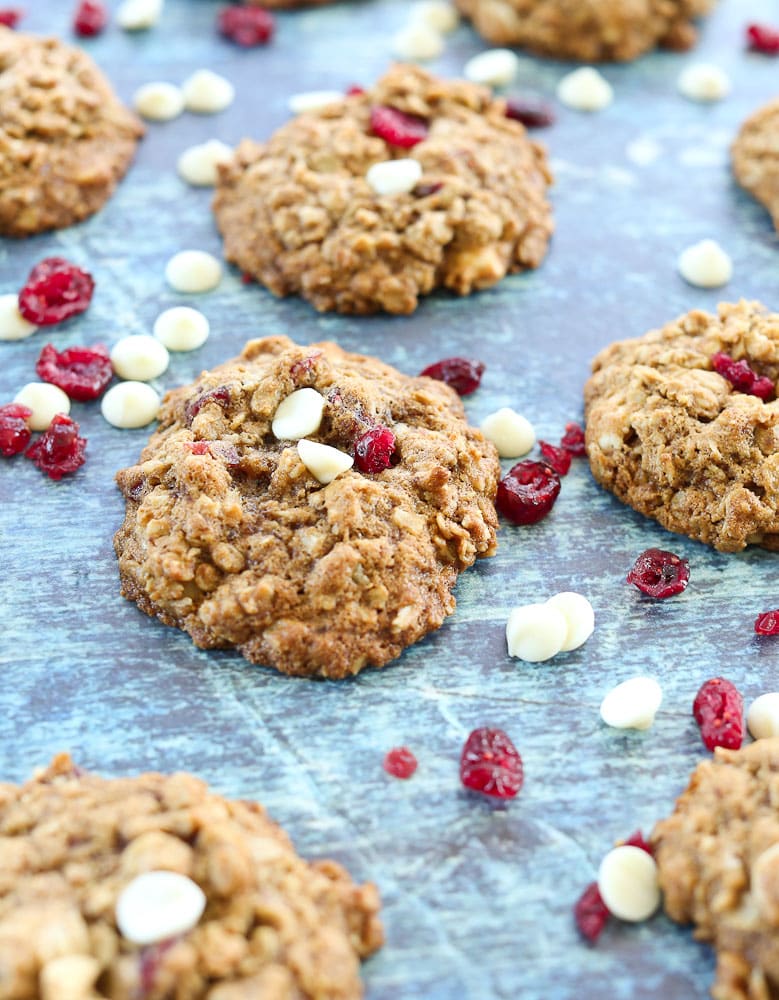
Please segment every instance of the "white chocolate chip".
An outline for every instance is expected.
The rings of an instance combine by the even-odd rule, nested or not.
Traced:
[[[26,320],[21,314],[18,307],[18,295],[14,293],[0,295],[0,341],[14,341],[24,339],[36,331],[38,327]]]
[[[604,723],[612,728],[647,730],[653,723],[657,712],[662,702],[662,690],[658,682],[652,678],[642,676],[632,678],[621,683],[609,691],[602,701],[600,708],[600,715]]]
[[[159,410],[160,398],[157,392],[146,383],[134,381],[125,381],[111,387],[101,398],[101,412],[106,421],[113,426],[122,429],[131,429],[143,427],[155,420]]]
[[[161,341],[147,334],[138,334],[122,338],[112,349],[110,353],[111,363],[116,374],[123,379],[143,382],[156,378],[167,370],[169,363],[169,353]]]
[[[294,94],[288,100],[288,107],[293,114],[300,114],[306,112],[319,110],[331,104],[344,100],[344,92],[333,90],[319,90]]]
[[[526,418],[510,408],[504,407],[487,416],[481,423],[480,427],[485,436],[495,445],[501,458],[513,458],[523,456],[531,450],[536,440],[534,428]]]
[[[168,261],[165,271],[166,278],[170,286],[175,290],[182,293],[199,293],[212,290],[220,283],[222,275],[222,266],[219,260],[207,252],[196,250],[185,250],[176,254]]]
[[[135,109],[142,117],[154,121],[169,121],[179,116],[184,109],[184,97],[182,91],[175,85],[167,82],[155,81],[146,84],[137,89],[133,98],[133,105]]]
[[[557,97],[564,105],[575,110],[590,112],[603,110],[613,102],[613,89],[606,79],[595,69],[591,67],[582,67],[564,76],[559,82],[557,88]]]
[[[648,919],[657,909],[660,903],[660,891],[657,865],[654,859],[647,851],[632,845],[622,845],[611,850],[603,859],[599,868],[597,883],[603,902],[612,914],[623,921],[638,922]]]
[[[562,592],[549,599],[546,603],[561,612],[566,621],[567,631],[565,640],[561,648],[563,652],[571,651],[583,645],[594,631],[594,612],[592,606],[587,598],[577,592]]]
[[[273,417],[272,430],[275,437],[279,440],[298,440],[316,432],[320,426],[326,399],[314,388],[303,388],[293,392],[280,403]]]
[[[190,307],[182,306],[167,309],[157,317],[153,328],[154,336],[170,351],[189,351],[199,348],[208,338],[210,330],[210,325],[206,316],[198,310]]]
[[[65,954],[47,961],[40,970],[40,1000],[87,1000],[95,995],[93,989],[95,983],[101,970],[98,960],[92,956],[81,954]]]
[[[410,19],[412,23],[422,23],[442,34],[447,34],[456,30],[460,22],[460,16],[457,8],[446,0],[419,0],[412,5],[410,13]]]
[[[507,85],[513,81],[517,74],[519,67],[519,59],[511,50],[498,48],[486,51],[468,60],[464,68],[464,76],[472,82],[484,85],[498,87]]]
[[[444,49],[444,41],[440,32],[434,28],[422,22],[412,22],[393,36],[391,46],[393,54],[400,59],[408,61],[422,61],[434,59],[441,55]]]
[[[235,96],[235,89],[232,83],[224,77],[208,69],[199,69],[185,80],[181,87],[186,109],[191,112],[206,114],[221,112],[231,105]]]
[[[510,614],[506,629],[507,642],[509,655],[530,662],[540,662],[551,658],[561,651],[567,635],[568,628],[565,617],[558,609],[548,604],[530,604],[513,609]]]
[[[418,160],[411,158],[402,158],[373,164],[366,173],[366,180],[370,187],[380,196],[397,194],[410,192],[418,182],[422,175],[422,167]]]
[[[681,275],[689,284],[704,288],[713,288],[720,287],[728,282],[732,278],[733,268],[731,258],[715,240],[706,239],[685,249],[680,255],[678,261],[678,268]]]
[[[325,485],[333,481],[337,476],[351,468],[354,460],[351,456],[333,447],[301,438],[297,444],[298,455],[310,473],[321,483]]]
[[[177,163],[178,173],[185,182],[193,186],[213,186],[217,183],[220,165],[229,163],[233,157],[233,150],[227,145],[218,140],[209,140],[204,143],[195,145],[186,149],[179,157]]]
[[[205,908],[206,898],[201,888],[188,877],[173,871],[148,871],[138,876],[129,883],[120,894],[115,907],[116,922],[120,932],[126,940],[139,945],[146,945],[184,934],[196,926]]]
[[[750,733],[754,739],[758,739],[779,736],[779,692],[770,692],[759,696],[749,706],[746,716],[747,725]]]
[[[155,26],[159,20],[163,10],[164,0],[124,0],[116,11],[116,22],[124,31],[131,31],[144,30]]]
[[[46,431],[56,414],[69,415],[71,407],[71,401],[65,392],[57,386],[47,382],[32,382],[25,385],[14,397],[14,402],[27,407],[32,411],[32,415],[27,419],[27,423],[31,430],[38,431]]]
[[[678,78],[677,85],[679,92],[689,100],[706,103],[719,101],[723,99],[729,94],[731,87],[729,78],[723,70],[715,65],[700,63],[696,63],[685,68]]]

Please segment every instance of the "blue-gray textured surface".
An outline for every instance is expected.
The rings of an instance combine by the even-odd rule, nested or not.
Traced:
[[[612,926],[594,950],[579,944],[570,908],[612,841],[666,813],[704,752],[689,712],[701,680],[722,671],[750,697],[777,687],[778,641],[757,641],[751,632],[755,613],[779,604],[775,555],[757,551],[727,556],[661,530],[598,489],[581,461],[566,479],[553,515],[534,529],[501,528],[499,553],[459,579],[457,614],[393,665],[340,684],[290,680],[229,653],[200,653],[184,634],[161,626],[120,598],[110,536],[124,516],[113,472],[135,460],[148,431],[120,432],[103,423],[96,405],[75,404],[74,412],[89,440],[87,464],[74,476],[54,484],[22,458],[0,462],[0,779],[19,780],[64,747],[84,765],[111,775],[145,769],[191,769],[228,795],[261,798],[306,855],[339,857],[358,878],[377,880],[384,898],[387,944],[364,968],[369,1000],[635,997],[704,998],[714,971],[710,953],[660,915],[643,926]],[[238,352],[246,338],[282,331],[302,342],[327,337],[413,372],[444,355],[476,354],[488,365],[482,388],[465,404],[475,422],[500,405],[514,405],[551,441],[581,412],[581,390],[592,355],[611,340],[639,334],[696,305],[712,309],[719,298],[758,297],[779,308],[779,244],[765,212],[732,184],[726,149],[742,117],[779,90],[779,62],[743,52],[744,21],[777,16],[773,0],[723,0],[693,54],[653,54],[631,65],[605,68],[617,94],[612,108],[592,117],[561,109],[557,126],[545,133],[558,180],[552,194],[558,230],[543,268],[466,300],[434,296],[409,318],[319,316],[297,299],[279,301],[230,272],[217,291],[194,301],[170,292],[161,275],[168,256],[187,246],[219,251],[205,192],[186,188],[172,169],[179,151],[204,138],[264,137],[286,118],[289,93],[372,80],[388,64],[388,35],[403,24],[407,0],[375,0],[280,16],[277,38],[267,49],[239,51],[213,34],[214,4],[205,0],[168,0],[163,21],[154,32],[130,37],[113,29],[87,46],[127,100],[139,84],[156,78],[179,80],[206,65],[234,79],[239,97],[225,114],[151,125],[132,171],[104,212],[82,226],[22,242],[0,241],[0,291],[16,290],[36,259],[61,253],[93,271],[98,289],[89,312],[64,327],[0,346],[0,402],[34,377],[34,361],[48,338],[59,348],[148,330],[161,308],[189,300],[207,312],[214,332],[200,351],[175,356],[159,387],[172,387]],[[597,631],[584,647],[540,666],[508,659],[503,627],[510,607],[569,589],[584,592],[596,607]],[[464,736],[483,723],[503,726],[525,757],[526,784],[518,799],[502,809],[470,797],[459,788],[457,760]],[[598,703],[609,686],[639,672],[659,678],[666,698],[651,732],[623,734],[599,723]],[[693,581],[684,596],[654,604],[623,583],[635,555],[648,546],[670,547],[690,560]],[[709,235],[721,241],[734,258],[735,277],[723,292],[695,291],[676,276],[675,257],[687,245]],[[674,90],[680,68],[699,59],[715,61],[732,75],[733,94],[715,107],[687,103]],[[524,56],[517,86],[550,95],[565,66]],[[398,743],[413,747],[421,767],[407,784],[390,779],[380,770],[383,752]],[[68,36],[69,3],[38,0],[24,26]],[[483,44],[463,26],[433,68],[453,76]]]

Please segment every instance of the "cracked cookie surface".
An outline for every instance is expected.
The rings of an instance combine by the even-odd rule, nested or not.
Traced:
[[[286,835],[256,802],[225,800],[192,774],[143,774],[136,777],[105,779],[74,767],[69,757],[62,753],[44,771],[23,786],[0,784],[0,993],[14,1000],[58,1000],[77,996],[86,1000],[245,1000],[251,996],[279,1000],[358,1000],[362,995],[359,961],[382,944],[378,891],[372,883],[356,885],[345,870],[332,860],[309,863],[298,856]],[[115,909],[119,894],[137,875],[154,870],[174,871],[195,881],[207,896],[205,912],[191,932],[143,948],[124,939],[116,928]]]
[[[103,74],[84,52],[53,39],[24,35],[0,25],[0,235],[22,237],[52,229],[65,228],[97,212],[109,198],[131,162],[138,141],[144,130],[137,118],[121,104]]]
[[[732,147],[732,162],[735,175],[740,185],[764,205],[771,215],[775,226],[779,231],[779,97],[757,111],[744,122]]]
[[[776,384],[779,377],[779,316],[756,303],[721,304],[717,316],[696,310],[638,339],[616,342],[600,353],[593,362],[593,373],[585,388],[586,442],[591,469],[597,481],[626,503],[668,528],[730,553],[754,544],[779,552],[779,404],[775,392],[769,401],[736,391],[726,379],[712,370],[711,357],[719,351],[743,361]]]
[[[374,359],[345,352],[330,342],[300,348],[283,336],[248,342],[240,357],[201,376],[195,384],[169,393],[163,403],[159,426],[137,464],[117,474],[128,514],[115,539],[123,594],[163,622],[185,629],[201,648],[236,646],[247,659],[293,674],[343,678],[368,665],[381,666],[442,622],[455,608],[453,589],[458,572],[495,551],[497,521],[493,502],[501,469],[494,446],[467,424],[461,402],[450,387],[429,378],[410,378]],[[276,441],[270,426],[277,407],[294,389],[315,388],[326,400],[321,424],[311,439],[353,454],[355,439],[376,424],[391,428],[397,444],[395,465],[373,475],[351,469],[323,487],[302,464],[294,441]]]
[[[488,90],[466,82],[438,80],[421,69],[397,65],[370,90],[292,119],[263,144],[245,140],[238,146],[233,161],[222,169],[213,206],[227,259],[279,295],[300,294],[321,311],[365,314],[379,311],[406,314],[415,310],[419,297],[441,286],[461,295],[492,286],[510,272],[537,267],[544,257],[553,226],[545,192],[551,180],[544,150],[529,139],[522,125],[507,118],[503,100],[493,100]],[[371,108],[390,107],[425,121],[428,136],[409,149],[392,145],[371,132]],[[419,160],[423,175],[412,192],[378,196],[364,177],[373,164],[406,156]]]

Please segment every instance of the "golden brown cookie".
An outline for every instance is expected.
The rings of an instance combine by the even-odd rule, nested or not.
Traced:
[[[64,228],[86,218],[102,208],[129,166],[144,127],[118,100],[106,78],[83,51],[57,41],[21,34],[0,26],[0,235],[22,237],[51,229]]]
[[[0,784],[0,994],[9,1000],[100,1000],[165,1000],[242,1000],[246,998],[299,998],[303,1000],[358,1000],[362,995],[359,962],[382,944],[378,891],[373,884],[355,885],[345,870],[331,860],[310,864],[298,857],[288,838],[256,802],[224,800],[191,774],[149,774],[111,780],[78,770],[64,753],[34,779],[21,786]],[[141,946],[128,939],[115,911],[122,892],[137,876],[150,871],[176,872],[195,882],[205,895],[206,907],[198,922],[186,933]]]
[[[596,357],[585,391],[587,453],[595,479],[624,502],[668,528],[732,553],[752,544],[779,551],[779,403],[775,394],[779,373],[779,317],[757,303],[722,304],[716,316],[696,310],[640,338],[613,343]],[[730,380],[713,369],[712,359],[719,353],[747,365],[761,382],[765,399],[738,389]]]
[[[213,208],[224,239],[226,257],[278,295],[300,294],[321,311],[410,313],[416,308],[419,296],[441,286],[463,295],[495,284],[508,273],[540,265],[553,227],[545,193],[550,180],[544,150],[529,140],[522,125],[505,117],[505,102],[492,99],[488,90],[465,82],[438,80],[419,68],[397,65],[368,92],[350,96],[319,111],[302,114],[278,130],[265,145],[246,140],[238,147],[233,163],[223,168]],[[423,176],[410,193],[377,195],[366,180],[367,169],[378,162],[410,157],[420,161]],[[377,107],[413,116],[412,125],[427,137],[404,147],[404,131],[377,127]]]
[[[713,759],[700,763],[693,773],[689,785],[678,800],[673,814],[656,825],[652,837],[667,914],[677,922],[694,925],[696,938],[712,943],[717,952],[717,978],[711,994],[718,1000],[768,1000],[779,995],[779,738],[761,739],[737,751],[716,748]]]
[[[300,348],[283,336],[248,342],[241,356],[201,376],[195,384],[170,392],[163,403],[159,427],[136,464],[116,477],[127,502],[127,516],[115,539],[123,594],[163,622],[186,630],[201,648],[236,646],[247,659],[293,674],[342,678],[370,665],[381,666],[440,624],[455,608],[453,589],[458,572],[495,551],[497,519],[493,505],[500,469],[496,451],[480,432],[468,426],[460,400],[447,385],[428,378],[410,378],[374,359],[345,352],[330,342]],[[276,440],[271,424],[281,402],[298,389],[313,389],[323,409],[320,428],[308,438],[354,456],[357,441],[376,428],[386,428],[395,446],[389,463],[378,461],[379,471],[361,471],[357,464],[325,486],[302,463],[295,440]]]
[[[779,97],[758,110],[744,122],[732,147],[732,159],[735,176],[740,184],[768,209],[775,226],[779,231]]]
[[[591,62],[600,61],[629,61],[659,45],[678,50],[687,49],[695,43],[696,35],[693,19],[708,13],[717,0],[456,0],[458,6],[484,38],[496,44],[520,46],[545,56]]]

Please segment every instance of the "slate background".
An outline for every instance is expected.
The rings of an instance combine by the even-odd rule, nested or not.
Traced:
[[[229,653],[199,653],[186,636],[148,619],[119,597],[111,537],[124,515],[112,474],[135,459],[149,431],[117,431],[103,422],[96,405],[74,404],[73,413],[89,440],[87,464],[73,477],[54,484],[23,459],[0,462],[0,778],[17,781],[64,747],[83,765],[109,775],[148,769],[195,771],[227,795],[260,798],[308,856],[336,856],[358,877],[377,880],[385,901],[386,947],[364,967],[369,1000],[489,1000],[493,998],[704,998],[714,969],[711,954],[660,915],[643,926],[612,925],[594,950],[578,941],[569,910],[612,842],[666,813],[704,752],[689,711],[702,680],[723,672],[750,698],[777,687],[778,644],[752,635],[754,615],[779,603],[775,555],[758,551],[726,556],[660,529],[596,488],[583,461],[574,466],[551,517],[531,530],[502,526],[499,553],[460,578],[455,617],[384,671],[367,671],[351,682],[321,683],[287,679]],[[129,37],[114,28],[86,45],[126,99],[149,79],[180,80],[205,65],[233,79],[239,97],[224,114],[151,125],[130,174],[104,212],[82,226],[22,242],[0,241],[0,290],[15,290],[40,257],[61,253],[92,271],[98,288],[89,313],[52,332],[0,346],[0,398],[5,401],[34,376],[34,361],[49,337],[58,348],[147,331],[163,307],[194,303],[210,317],[213,333],[200,351],[176,355],[158,387],[173,387],[237,353],[246,338],[285,331],[301,342],[329,337],[414,373],[442,355],[475,354],[488,365],[482,387],[465,405],[476,423],[499,405],[513,405],[553,442],[581,410],[581,390],[592,355],[613,339],[638,335],[694,306],[713,308],[719,298],[755,297],[779,307],[777,238],[764,211],[733,185],[726,150],[741,118],[779,90],[779,62],[745,53],[741,36],[746,21],[777,19],[772,0],[723,0],[693,54],[660,53],[603,70],[617,91],[614,106],[593,117],[560,108],[557,125],[540,136],[550,147],[557,182],[552,194],[558,230],[543,268],[465,300],[435,295],[410,318],[320,316],[297,299],[280,301],[231,272],[211,295],[182,297],[165,287],[162,268],[171,254],[186,247],[220,250],[208,208],[210,192],[186,188],[173,169],[179,151],[206,138],[264,137],[286,118],[289,93],[370,81],[388,65],[390,34],[404,24],[407,0],[369,0],[279,16],[276,40],[266,49],[241,51],[215,36],[211,0],[168,0],[162,23],[152,32]],[[568,589],[582,591],[596,607],[597,630],[585,647],[535,667],[507,658],[503,631],[509,608]],[[505,727],[524,756],[527,783],[518,799],[504,808],[471,797],[459,787],[457,760],[466,733],[484,723]],[[666,696],[655,726],[647,733],[620,733],[601,726],[597,705],[612,684],[641,672],[658,677]],[[647,546],[669,547],[690,560],[693,580],[684,596],[653,604],[622,582],[635,556]],[[707,235],[720,240],[734,258],[735,275],[727,290],[708,292],[688,287],[674,270],[679,251]],[[678,72],[696,60],[712,60],[732,74],[733,95],[714,107],[688,103],[674,91]],[[514,91],[551,95],[565,65],[524,56]],[[30,8],[23,27],[68,36],[70,3],[40,0]],[[483,45],[464,25],[432,68],[453,76]],[[411,782],[392,781],[380,768],[384,751],[399,743],[413,747],[421,766]],[[652,163],[636,163],[636,149],[656,154]]]

